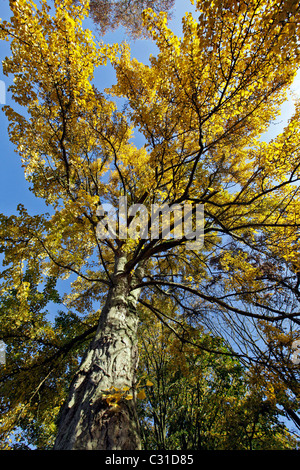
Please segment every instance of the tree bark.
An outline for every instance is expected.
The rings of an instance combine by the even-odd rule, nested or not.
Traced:
[[[130,292],[129,280],[122,272],[125,262],[124,257],[117,261],[113,285],[109,291],[105,305],[101,313],[97,332],[82,361],[81,365],[72,382],[67,400],[61,411],[60,420],[54,450],[135,450],[141,448],[138,420],[135,402],[135,398],[128,400],[123,399],[118,403],[119,407],[114,407],[107,403],[103,394],[112,393],[107,391],[112,387],[120,389],[130,386],[130,393],[134,395],[135,378],[138,361],[138,353],[137,336],[138,318],[136,312],[137,289]]]

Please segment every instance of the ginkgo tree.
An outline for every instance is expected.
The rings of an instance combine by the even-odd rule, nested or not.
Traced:
[[[295,114],[282,133],[267,144],[261,137],[278,114],[299,66],[299,7],[296,1],[248,0],[193,1],[197,18],[188,12],[182,20],[182,38],[175,35],[168,26],[167,15],[148,9],[143,12],[143,22],[159,51],[146,65],[131,57],[129,44],[111,45],[97,42],[90,30],[84,28],[83,21],[88,13],[88,1],[56,0],[53,9],[43,0],[37,5],[31,0],[10,1],[12,18],[1,23],[1,38],[10,40],[12,55],[3,61],[3,72],[15,76],[10,88],[16,107],[5,106],[10,138],[20,156],[25,175],[35,196],[45,199],[51,213],[31,217],[23,206],[19,206],[19,216],[3,217],[0,235],[6,268],[2,274],[1,294],[15,291],[21,305],[19,322],[35,322],[29,305],[30,281],[23,276],[26,270],[31,273],[31,283],[42,289],[48,279],[70,279],[71,291],[65,297],[66,305],[78,311],[82,317],[80,331],[74,329],[74,338],[56,343],[55,360],[87,338],[93,336],[69,387],[69,394],[60,413],[55,449],[139,449],[141,445],[136,411],[138,354],[138,302],[163,322],[166,314],[163,304],[155,305],[155,295],[171,298],[181,311],[182,317],[220,312],[273,325],[282,320],[296,322],[300,311],[287,312],[268,306],[268,299],[288,273],[292,283],[299,270],[299,103],[295,107]],[[157,228],[151,215],[153,207],[185,206],[191,206],[191,223],[197,223],[197,206],[204,206],[203,243],[192,245],[188,235],[176,236],[176,214],[171,215],[169,237],[143,236],[146,225],[150,236]],[[98,235],[107,204],[121,214],[119,202],[125,200],[130,208],[147,211],[148,219],[138,218],[140,229],[133,237],[131,228],[137,226],[136,211],[129,212],[105,238]],[[107,62],[113,64],[117,81],[105,90],[97,90],[94,78],[95,67],[104,73]],[[276,277],[266,276],[266,263],[284,265]],[[123,98],[127,105],[120,111],[113,97]],[[225,354],[224,350],[205,347],[212,354]],[[138,147],[133,141],[137,133],[144,143]],[[181,340],[193,342],[184,329]],[[90,316],[98,322],[91,327]],[[232,350],[231,355],[245,356]]]

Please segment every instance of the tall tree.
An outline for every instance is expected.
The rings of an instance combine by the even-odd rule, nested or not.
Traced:
[[[11,141],[15,144],[34,194],[44,199],[51,209],[51,215],[30,216],[22,206],[17,217],[2,217],[1,236],[7,268],[2,275],[2,292],[15,289],[26,304],[28,285],[24,279],[24,261],[39,285],[49,278],[76,277],[66,301],[87,317],[95,308],[98,321],[95,334],[73,379],[61,416],[55,449],[137,449],[141,446],[136,409],[136,372],[138,365],[138,302],[164,322],[166,313],[162,305],[150,300],[159,295],[176,302],[183,316],[218,311],[272,324],[283,319],[296,323],[299,312],[286,312],[269,306],[266,298],[278,288],[278,278],[266,275],[266,263],[282,262],[293,278],[299,271],[299,108],[282,133],[268,144],[259,139],[277,114],[299,66],[299,8],[297,2],[268,0],[196,2],[197,20],[188,12],[183,19],[183,35],[180,39],[168,27],[166,14],[148,10],[143,13],[145,25],[160,51],[147,66],[130,57],[129,45],[97,45],[91,32],[83,28],[82,21],[88,12],[86,0],[75,6],[72,0],[56,1],[54,14],[44,0],[39,8],[30,0],[11,1],[12,19],[1,24],[1,37],[11,40],[12,55],[3,62],[4,73],[15,75],[11,91],[16,104],[26,107],[26,115],[6,105]],[[204,242],[192,245],[188,234],[178,237],[175,214],[170,218],[171,236],[144,237],[147,228],[152,236],[158,230],[150,208],[184,203],[193,205],[190,223],[196,216],[196,204],[204,205]],[[104,93],[98,90],[93,82],[94,67],[101,67],[104,71],[107,60],[115,67],[117,83]],[[99,230],[99,219],[105,215],[106,203],[119,211],[119,225],[110,217],[110,234]],[[144,138],[145,144],[138,149],[132,141],[136,128]],[[127,104],[122,112],[117,109],[113,96],[126,98]],[[201,344],[202,348],[217,355],[225,351]],[[124,197],[131,209],[122,216]],[[187,332],[182,329],[183,341],[190,341]],[[255,263],[249,254],[256,253],[260,261]],[[245,358],[245,353],[230,351],[234,355]],[[283,282],[286,274],[280,271],[278,275]],[[81,336],[75,333],[73,345]],[[60,346],[56,358],[65,350]],[[220,265],[220,273],[211,268]],[[92,331],[84,325],[87,336]]]

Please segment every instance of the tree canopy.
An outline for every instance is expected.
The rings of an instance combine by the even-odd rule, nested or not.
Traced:
[[[151,8],[156,13],[162,12],[167,12],[170,18],[172,14],[172,9],[174,6],[175,0],[120,0],[116,1],[108,0],[90,0],[90,14],[100,33],[103,34],[111,30],[116,30],[119,26],[123,26],[132,38],[136,38],[140,36],[147,35],[147,29],[144,27],[142,19],[142,12],[146,9]]]
[[[15,147],[34,195],[44,199],[49,208],[49,214],[30,215],[24,206],[18,205],[18,215],[1,216],[0,239],[5,268],[1,275],[1,336],[8,346],[10,360],[1,370],[3,436],[22,423],[31,427],[44,406],[47,419],[42,425],[49,430],[66,395],[71,379],[78,370],[64,411],[80,419],[76,404],[78,390],[85,395],[84,404],[93,396],[100,407],[95,390],[101,388],[104,412],[112,416],[107,394],[113,387],[124,394],[115,412],[132,420],[136,391],[135,331],[141,309],[164,324],[185,344],[190,344],[211,355],[231,357],[250,368],[275,403],[279,404],[297,420],[299,388],[299,367],[293,358],[293,345],[299,338],[299,209],[299,181],[300,103],[296,101],[294,114],[281,133],[268,142],[263,139],[264,133],[276,117],[299,68],[299,7],[296,1],[250,0],[192,1],[197,15],[187,12],[182,21],[182,37],[177,36],[168,26],[167,13],[146,9],[142,14],[144,25],[159,52],[146,65],[131,57],[129,45],[98,42],[91,31],[84,27],[83,20],[89,13],[87,1],[55,0],[53,9],[43,0],[37,7],[32,0],[10,1],[12,18],[1,23],[0,38],[10,41],[12,55],[3,61],[3,72],[15,78],[10,90],[16,106],[3,106],[9,123],[9,137]],[[106,203],[120,212],[119,201],[123,196],[131,206],[146,208],[149,234],[156,230],[150,215],[153,207],[191,204],[194,224],[196,204],[204,206],[203,245],[191,245],[188,236],[175,237],[175,215],[171,220],[170,238],[142,237],[143,226],[135,237],[129,229],[137,226],[134,212],[126,216],[129,235],[122,233],[120,222],[115,236],[101,238],[97,229]],[[107,349],[111,337],[119,339],[130,357],[131,371],[109,365],[114,353]],[[104,72],[108,62],[114,67],[117,82],[99,91],[94,79],[95,68]],[[208,327],[227,344],[198,341],[186,325]],[[47,318],[46,303],[54,300],[63,302],[64,309],[51,324]],[[55,285],[63,280],[70,285],[63,295],[58,295]],[[77,437],[83,435],[83,422],[74,425]],[[95,337],[84,356],[83,348]],[[109,364],[98,366],[105,356]],[[125,340],[130,329],[133,337]],[[121,97],[124,108],[117,105]],[[12,386],[17,392],[11,397]]]

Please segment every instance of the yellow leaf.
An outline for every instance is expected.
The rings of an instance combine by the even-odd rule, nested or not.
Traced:
[[[128,400],[132,400],[133,399],[133,395],[129,394],[126,396],[125,395],[125,399]]]
[[[110,406],[114,408],[119,408],[119,405],[116,401],[115,403],[111,403]]]
[[[149,380],[147,380],[146,385],[147,386],[151,387],[151,386],[155,385]]]
[[[145,399],[146,397],[145,391],[143,389],[137,394],[137,398],[140,399]]]

